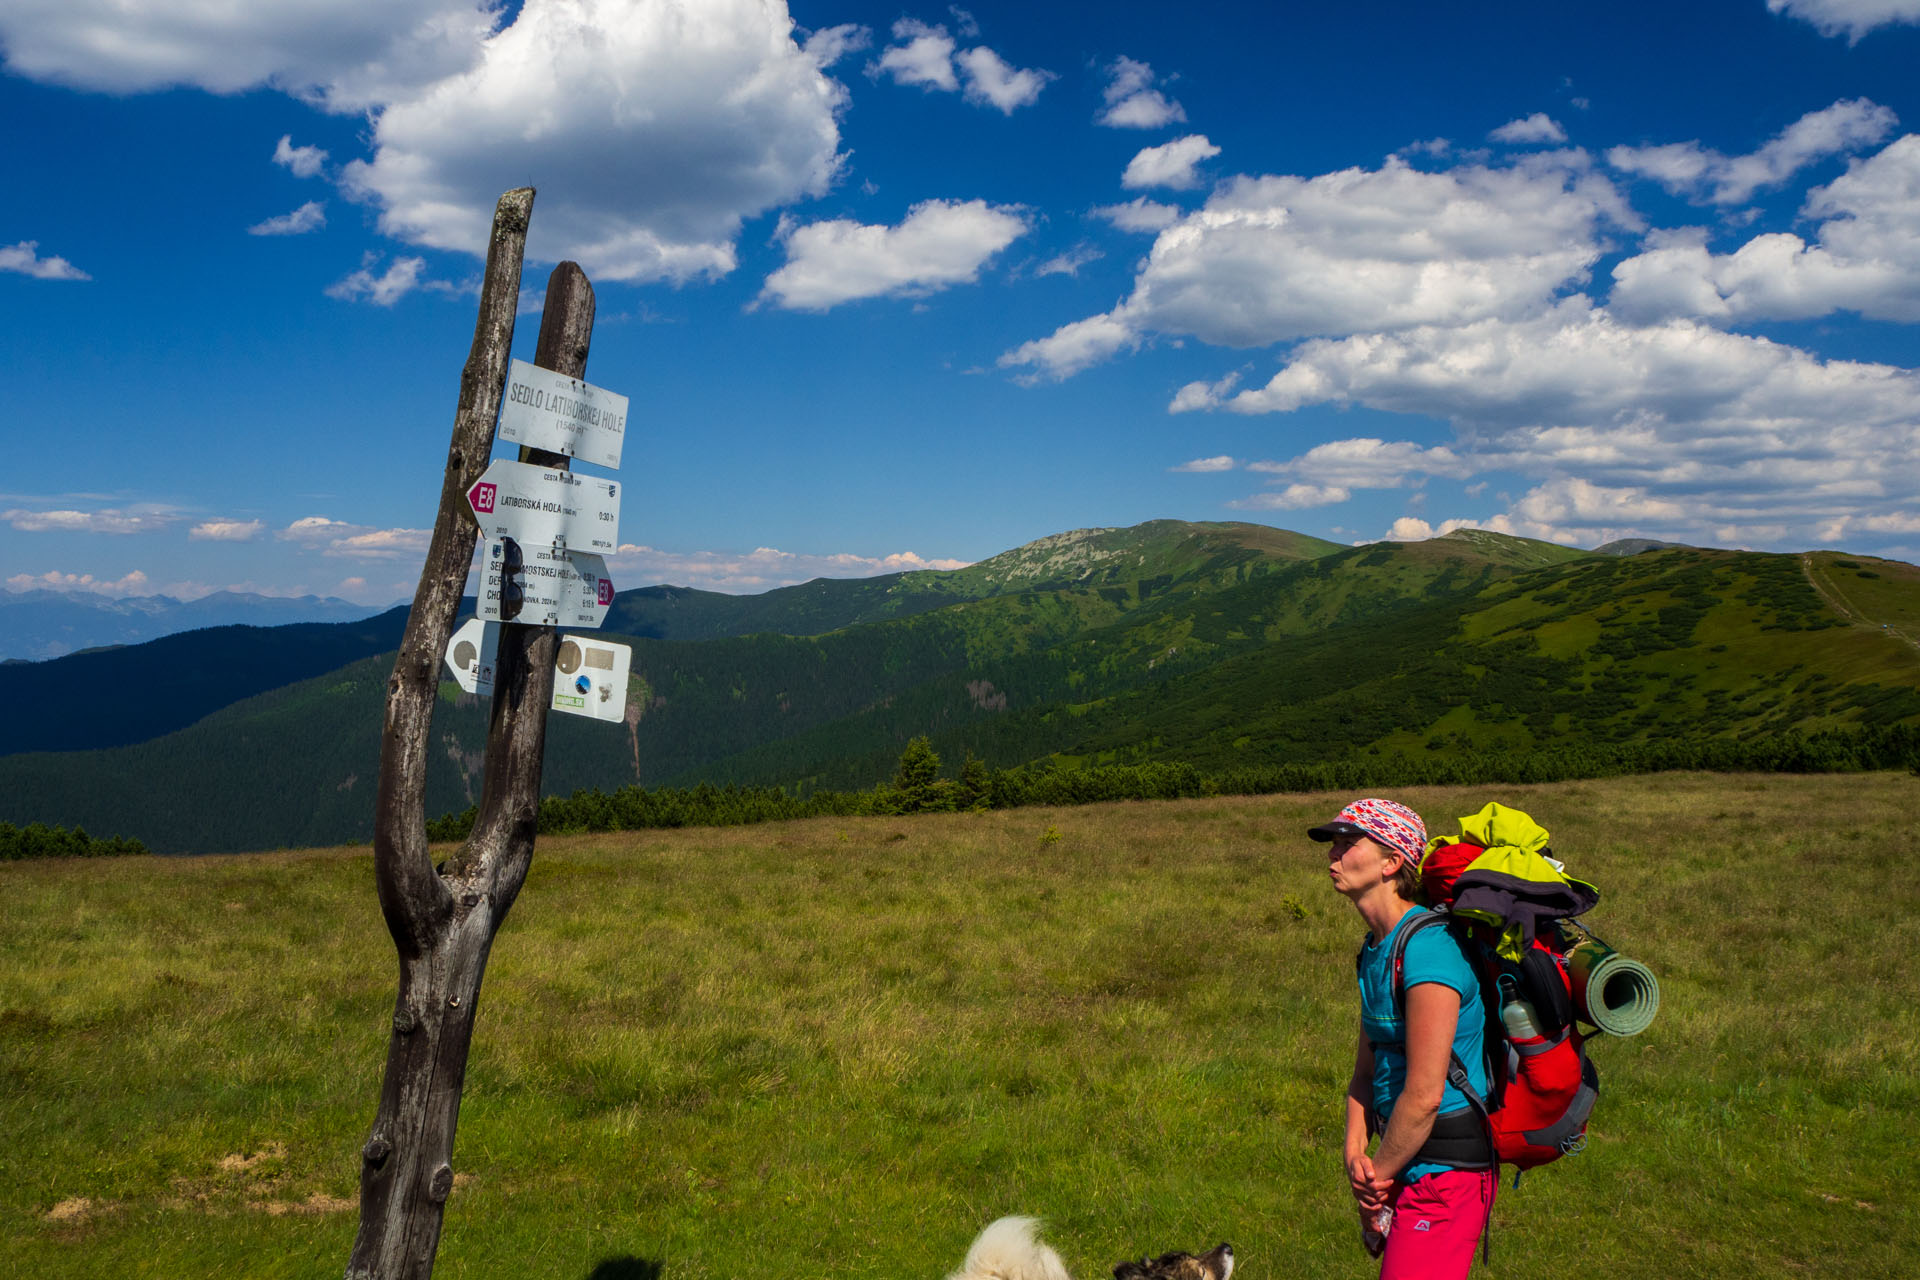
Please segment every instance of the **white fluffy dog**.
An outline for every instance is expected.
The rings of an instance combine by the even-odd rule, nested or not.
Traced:
[[[970,1248],[961,1269],[951,1274],[947,1280],[1073,1280],[1056,1252],[1038,1239],[1039,1221],[1031,1217],[1009,1216],[994,1221],[980,1233]],[[1182,1252],[1165,1254],[1156,1259],[1120,1263],[1114,1270],[1115,1280],[1229,1280],[1235,1262],[1231,1245],[1224,1242],[1206,1254],[1197,1256]]]
[[[1057,1253],[1038,1239],[1039,1220],[1030,1217],[1008,1216],[994,1221],[983,1230],[970,1247],[961,1269],[949,1276],[947,1280],[1072,1280]]]

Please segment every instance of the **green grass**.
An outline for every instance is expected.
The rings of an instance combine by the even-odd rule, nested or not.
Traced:
[[[720,1280],[946,1276],[980,1227],[1003,1212],[1039,1214],[1077,1277],[1099,1277],[1123,1257],[1232,1240],[1246,1278],[1365,1275],[1339,1161],[1341,1098],[1354,1028],[1351,955],[1361,929],[1300,832],[1346,797],[1283,796],[549,838],[496,945],[481,1001],[438,1274],[450,1277],[639,1275]],[[1402,792],[1438,828],[1494,797],[1529,810],[1553,831],[1556,852],[1604,891],[1593,927],[1661,975],[1664,1009],[1648,1034],[1593,1046],[1605,1086],[1589,1150],[1501,1191],[1494,1268],[1501,1275],[1892,1277],[1920,1273],[1912,1119],[1920,1094],[1913,1001],[1920,975],[1912,822],[1920,779],[1879,774],[1797,777],[1674,775],[1549,786]],[[373,1112],[396,977],[363,849],[225,858],[0,865],[0,1255],[31,1276],[337,1276],[355,1231],[356,1156]]]

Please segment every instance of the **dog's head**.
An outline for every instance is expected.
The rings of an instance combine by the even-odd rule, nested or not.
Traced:
[[[1233,1269],[1234,1257],[1232,1245],[1223,1242],[1210,1251],[1198,1256],[1185,1252],[1171,1252],[1154,1259],[1122,1262],[1113,1269],[1114,1280],[1228,1280]]]

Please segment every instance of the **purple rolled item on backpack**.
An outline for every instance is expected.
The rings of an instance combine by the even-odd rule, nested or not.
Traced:
[[[1427,838],[1423,821],[1413,810],[1399,803],[1379,798],[1367,798],[1350,803],[1330,822],[1310,829],[1306,834],[1315,841],[1330,842],[1345,836],[1364,835],[1399,854],[1411,864],[1417,865],[1422,857]]]

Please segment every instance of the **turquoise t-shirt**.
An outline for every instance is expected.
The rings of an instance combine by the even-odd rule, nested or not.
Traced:
[[[1453,1050],[1467,1067],[1469,1080],[1483,1098],[1489,1090],[1483,1054],[1484,1029],[1477,976],[1455,940],[1443,926],[1424,927],[1410,939],[1403,960],[1404,987],[1409,990],[1422,982],[1438,982],[1459,992],[1461,1011],[1453,1041]],[[1358,970],[1363,1033],[1373,1042],[1404,1042],[1404,1025],[1394,1015],[1390,958],[1396,934],[1428,910],[1419,906],[1408,911],[1386,938],[1376,943],[1369,939],[1362,952]],[[1403,1050],[1374,1049],[1373,1104],[1378,1122],[1383,1130],[1405,1082],[1406,1062]],[[1469,1107],[1466,1097],[1449,1082],[1443,1086],[1440,1114],[1449,1114]],[[1447,1167],[1430,1162],[1415,1162],[1404,1171],[1401,1179],[1410,1182]]]

